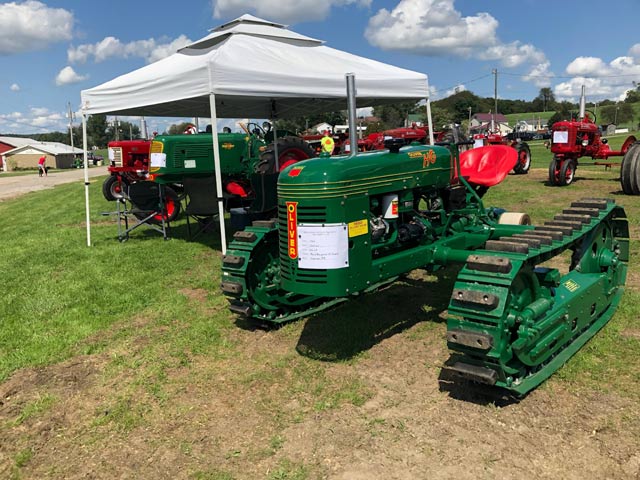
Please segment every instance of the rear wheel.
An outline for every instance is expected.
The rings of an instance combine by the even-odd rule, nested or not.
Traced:
[[[531,164],[531,155],[529,147],[526,143],[522,143],[515,146],[515,148],[518,154],[518,161],[513,169],[515,174],[528,174]]]
[[[622,189],[625,194],[631,195],[640,193],[638,189],[639,185],[636,177],[639,165],[638,164],[640,156],[640,143],[634,143],[627,151],[624,156],[621,167],[621,176],[620,180]]]
[[[104,180],[102,187],[102,193],[106,200],[110,201],[114,201],[118,199],[122,199],[124,195],[124,190],[127,184],[124,180],[119,180],[116,175],[111,175]]]
[[[271,174],[276,173],[299,161],[314,157],[316,156],[314,152],[305,141],[297,137],[289,136],[277,140],[278,154],[278,167],[276,170],[275,149],[272,143],[261,156],[260,160],[255,169],[256,173],[267,174]]]

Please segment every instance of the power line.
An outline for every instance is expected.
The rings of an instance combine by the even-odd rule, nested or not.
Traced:
[[[537,75],[521,74],[501,72],[502,75],[506,75],[518,77],[537,78],[544,78],[549,79],[553,78],[558,79],[570,79],[579,77],[580,78],[613,78],[632,77],[636,77],[640,76],[640,75],[636,74],[630,74],[608,75],[573,75],[569,76],[553,75]]]
[[[492,73],[490,73],[479,77],[475,78],[471,80],[459,82],[451,86],[445,87],[438,89],[434,89],[434,92],[439,92],[446,91],[461,85],[466,85],[480,80],[488,77],[492,75]]]

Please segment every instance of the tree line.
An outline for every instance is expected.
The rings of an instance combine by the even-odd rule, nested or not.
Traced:
[[[442,99],[431,102],[433,124],[438,128],[455,123],[462,124],[467,122],[470,114],[491,112],[494,107],[494,99],[490,97],[481,97],[468,90],[464,90]],[[530,101],[522,100],[498,99],[498,113],[504,114],[554,112],[547,122],[549,126],[558,121],[577,117],[579,105],[568,101],[557,101],[551,88],[541,88],[537,96]],[[127,140],[140,138],[140,127],[129,122],[119,120],[116,128],[115,122],[108,122],[106,115],[91,115],[87,121],[87,141],[89,147],[105,148],[108,142],[116,139]],[[595,103],[587,103],[587,109],[593,113],[597,110],[596,123],[601,124],[621,124],[635,121],[633,128],[638,127],[640,119],[633,119],[634,112],[632,104],[640,102],[640,83],[633,82],[634,88],[628,91],[624,100],[620,102],[605,100]],[[373,119],[359,119],[365,122],[369,133],[402,127],[409,114],[417,115],[426,124],[426,107],[412,102],[405,102],[389,105],[378,106],[373,109]],[[315,125],[325,122],[333,126],[347,123],[347,111],[338,111],[289,119],[277,120],[277,128],[299,133],[304,132]],[[26,135],[6,134],[6,136],[28,137],[40,141],[70,144],[69,130],[65,132],[35,133]],[[82,126],[77,126],[72,129],[74,146],[82,148]],[[164,134],[181,134],[189,123],[183,122],[170,126]]]

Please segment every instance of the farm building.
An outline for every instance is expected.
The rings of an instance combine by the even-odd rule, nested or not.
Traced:
[[[54,142],[41,142],[33,141],[28,144],[7,151],[2,154],[3,162],[6,166],[7,171],[19,169],[37,168],[39,159],[44,153],[47,158],[47,165],[52,168],[63,169],[72,167],[76,156],[83,154],[83,150],[77,148],[73,148],[65,144]]]
[[[0,170],[6,170],[5,165],[3,158],[3,154],[8,151],[32,143],[37,143],[37,141],[30,138],[16,137],[4,136],[0,136]]]
[[[478,113],[472,116],[470,124],[470,131],[473,133],[484,133],[491,129],[491,123],[494,116],[492,113]],[[511,132],[513,128],[509,127],[507,118],[502,114],[496,114],[494,119],[497,128],[501,134],[505,135]]]

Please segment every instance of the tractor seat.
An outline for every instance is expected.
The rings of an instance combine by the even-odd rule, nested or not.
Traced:
[[[475,148],[465,151],[460,154],[460,166],[462,175],[470,184],[488,187],[494,186],[502,182],[517,163],[518,155],[515,149],[509,146],[501,145],[494,145]]]

